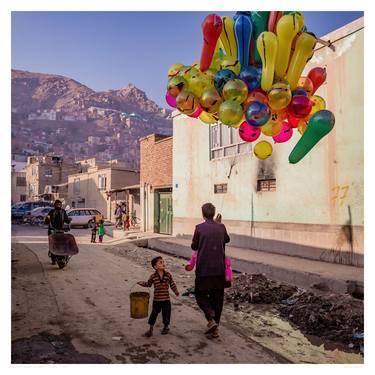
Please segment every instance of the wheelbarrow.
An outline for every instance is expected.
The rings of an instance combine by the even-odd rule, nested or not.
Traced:
[[[60,269],[64,268],[67,264],[70,259],[73,255],[78,254],[79,250],[75,240],[75,238],[72,234],[68,234],[63,231],[55,231],[48,237],[49,245],[49,251],[51,258],[51,260],[57,262]]]

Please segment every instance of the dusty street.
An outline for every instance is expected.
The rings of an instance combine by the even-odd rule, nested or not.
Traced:
[[[189,296],[176,298],[171,291],[172,311],[171,333],[164,336],[160,335],[161,317],[157,321],[153,338],[142,337],[147,327],[147,319],[135,320],[130,318],[129,295],[132,287],[138,280],[146,280],[151,272],[150,260],[159,253],[152,250],[140,248],[130,243],[119,243],[105,236],[105,244],[89,244],[89,232],[85,230],[72,230],[79,245],[80,253],[73,257],[65,269],[60,270],[49,262],[45,229],[14,226],[12,249],[12,362],[21,363],[221,363],[362,363],[364,358],[357,354],[343,352],[337,348],[327,349],[319,342],[313,344],[302,333],[280,318],[269,306],[250,306],[245,309],[234,309],[232,304],[225,304],[219,339],[209,339],[204,335],[205,321],[193,298]],[[193,286],[194,274],[186,272],[183,268],[184,260],[163,254],[168,270],[172,273],[181,294],[188,288]]]
[[[105,250],[106,245],[95,245],[85,244],[86,238],[77,237],[80,253],[72,258],[66,269],[61,270],[49,263],[45,230],[37,229],[25,234],[16,229],[13,234],[12,259],[12,341],[46,332],[53,335],[63,334],[72,339],[72,343],[78,352],[102,356],[114,363],[278,363],[287,361],[242,335],[229,324],[224,322],[221,332],[221,338],[213,340],[207,339],[204,334],[205,324],[202,313],[182,301],[190,297],[172,298],[172,321],[170,334],[165,336],[160,335],[160,319],[156,324],[154,337],[149,339],[142,336],[147,327],[147,319],[135,320],[130,318],[129,309],[129,295],[132,285],[137,281],[146,279],[151,272],[150,266],[136,263],[124,257],[117,256]],[[192,286],[192,275],[183,278],[173,274],[181,293],[188,286]],[[13,361],[22,362],[19,356],[13,355]],[[98,357],[97,362],[103,362],[103,358]],[[88,361],[87,356],[83,356],[83,361]],[[86,231],[81,232],[88,238]],[[168,265],[172,262],[167,258]]]

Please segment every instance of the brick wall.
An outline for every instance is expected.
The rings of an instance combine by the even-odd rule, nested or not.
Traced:
[[[160,135],[153,134],[151,135],[140,139],[140,181],[141,187],[145,182],[155,187],[160,186],[172,185],[172,152],[173,138]]]

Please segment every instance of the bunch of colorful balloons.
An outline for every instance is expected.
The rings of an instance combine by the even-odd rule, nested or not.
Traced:
[[[274,143],[282,143],[288,141],[296,128],[302,135],[289,156],[289,163],[297,163],[310,151],[315,144],[333,128],[335,120],[333,114],[327,110],[325,100],[314,93],[326,81],[326,72],[324,68],[313,68],[306,77],[301,77],[305,65],[312,58],[317,41],[315,35],[306,31],[303,14],[299,12],[237,12],[234,17],[221,17],[215,14],[209,14],[202,23],[203,45],[200,61],[188,66],[181,64],[174,64],[169,68],[166,101],[172,107],[176,108],[182,113],[208,124],[220,122],[228,126],[238,128],[240,137],[247,142],[255,142],[262,134],[273,138]],[[254,153],[261,160],[267,159],[272,153],[272,145],[264,140],[255,144]]]

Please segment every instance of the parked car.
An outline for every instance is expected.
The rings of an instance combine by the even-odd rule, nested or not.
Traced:
[[[43,224],[45,219],[47,215],[53,208],[52,206],[48,207],[38,207],[34,209],[30,212],[24,215],[24,221],[28,222],[31,224],[35,225],[39,225]]]
[[[40,207],[49,207],[53,206],[53,203],[48,201],[30,201],[28,202],[21,202],[16,204],[12,206],[11,213],[11,215],[12,219],[20,221],[23,220],[24,215],[28,214],[34,209]]]
[[[74,208],[76,209],[72,209],[67,212],[68,217],[72,219],[71,223],[69,224],[72,226],[83,226],[87,228],[92,227],[93,223],[93,217],[95,216],[97,222],[102,219],[103,219],[103,215],[97,209],[91,208]]]

